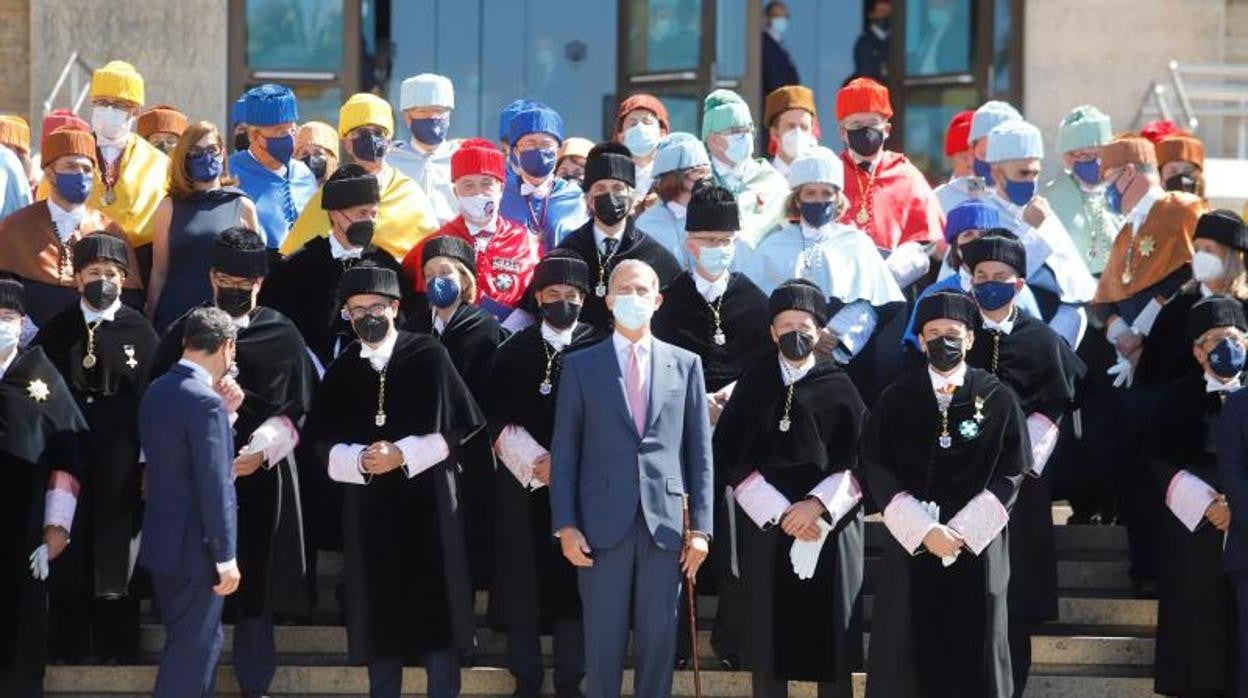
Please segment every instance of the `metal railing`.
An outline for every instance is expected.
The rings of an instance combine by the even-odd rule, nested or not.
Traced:
[[[1152,81],[1143,98],[1134,120],[1136,128],[1152,117],[1169,119],[1198,135],[1205,141],[1207,154],[1211,157],[1225,157],[1248,158],[1248,65],[1224,64],[1183,64],[1171,59],[1167,66],[1167,78]],[[1225,141],[1230,132],[1234,133],[1234,149],[1226,147]]]
[[[42,104],[42,114],[45,116],[55,108],[56,100],[68,82],[71,109],[74,113],[78,112],[90,92],[90,79],[95,68],[80,56],[75,50],[68,58],[52,88]]]

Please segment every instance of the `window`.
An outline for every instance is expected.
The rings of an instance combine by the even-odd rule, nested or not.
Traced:
[[[629,42],[633,49],[630,53],[629,72],[639,74],[691,70],[698,70],[700,61],[702,0],[648,0],[644,2],[632,2],[629,6]]]
[[[322,72],[340,74],[343,68],[343,0],[246,0],[247,64],[252,72],[277,71]]]
[[[905,59],[906,75],[911,76],[927,76],[971,72],[972,66],[971,42],[973,22],[970,0],[918,0],[906,6]]]

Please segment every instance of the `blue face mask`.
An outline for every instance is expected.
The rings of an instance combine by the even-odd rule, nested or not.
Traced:
[[[809,225],[815,228],[821,227],[832,221],[835,213],[835,204],[831,201],[823,202],[804,202],[800,203],[800,214],[803,220]]]
[[[984,181],[986,186],[990,188],[995,186],[995,182],[992,176],[990,164],[977,158],[973,159],[973,171],[976,176],[981,177]]]
[[[62,198],[72,204],[82,204],[88,197],[92,187],[92,175],[80,173],[55,173],[55,188]]]
[[[1034,198],[1037,189],[1037,185],[1035,181],[1015,181],[1006,179],[1004,183],[1004,188],[1007,199],[1016,205],[1020,206],[1024,206]]]
[[[1013,299],[1016,293],[1015,284],[1011,282],[993,281],[987,281],[973,285],[973,291],[974,297],[981,308],[988,311],[994,311],[1003,307]]]
[[[1075,161],[1072,171],[1080,180],[1089,185],[1096,185],[1101,182],[1100,167],[1100,159],[1091,159],[1093,160]]]
[[[751,156],[753,149],[752,134],[748,133],[741,133],[728,136],[728,141],[725,152],[725,157],[729,159],[731,165],[735,166],[747,159]]]
[[[414,118],[409,121],[409,127],[413,136],[417,141],[429,145],[438,145],[445,141],[448,133],[450,120],[448,115],[438,116],[439,117],[421,118]]]
[[[462,292],[458,280],[453,277],[437,277],[426,283],[426,295],[430,303],[438,308],[448,308],[458,300]]]
[[[272,158],[282,163],[286,163],[290,161],[294,151],[294,140],[293,136],[288,134],[284,136],[278,137],[265,138],[265,143],[264,148]]]
[[[363,132],[352,138],[353,154],[357,159],[369,162],[375,162],[384,158],[388,148],[388,142],[382,137],[370,132]]]
[[[518,164],[525,174],[537,178],[543,178],[549,175],[555,168],[558,153],[553,149],[542,149],[538,148],[518,152]]]
[[[194,182],[211,182],[221,175],[223,168],[223,160],[208,153],[202,153],[198,155],[188,156],[186,160],[187,173]]]
[[[1208,358],[1210,369],[1216,375],[1223,378],[1233,378],[1243,371],[1248,353],[1242,345],[1228,337],[1223,337],[1209,353]]]
[[[1106,188],[1105,195],[1107,207],[1110,212],[1117,214],[1122,214],[1122,192],[1118,190],[1115,182],[1109,182]]]
[[[699,249],[697,264],[703,270],[712,276],[718,277],[729,269],[735,255],[735,245],[714,247],[703,247]]]

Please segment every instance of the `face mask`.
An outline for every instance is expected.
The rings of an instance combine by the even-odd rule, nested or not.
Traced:
[[[55,173],[55,187],[59,195],[71,204],[81,204],[87,199],[92,187],[92,176],[82,173]]]
[[[941,336],[926,342],[927,354],[930,365],[938,371],[947,372],[957,367],[963,361],[963,339],[958,337],[947,337]]]
[[[833,220],[835,213],[835,203],[831,201],[824,201],[822,202],[802,202],[799,206],[801,217],[807,224],[815,228],[820,228]]]
[[[217,307],[232,317],[241,317],[249,313],[253,308],[252,292],[251,288],[219,287],[216,291],[216,298],[215,303]]]
[[[735,254],[735,245],[712,247],[700,247],[698,254],[697,265],[712,276],[717,277],[729,270]]]
[[[1244,369],[1246,357],[1248,353],[1242,345],[1228,337],[1223,337],[1209,353],[1208,360],[1211,371],[1216,375],[1223,378],[1232,378],[1239,374]]]
[[[783,36],[787,30],[789,21],[789,17],[779,16],[771,19],[770,28],[777,36]]]
[[[778,342],[779,350],[784,357],[792,361],[799,362],[805,360],[814,350],[815,341],[808,335],[795,329],[780,336]]]
[[[753,151],[752,134],[746,133],[740,133],[731,135],[727,137],[727,145],[725,151],[725,156],[731,165],[737,165],[749,158]]]
[[[542,149],[538,148],[519,152],[518,162],[523,172],[531,177],[538,178],[544,178],[552,172],[556,164],[557,154],[554,149]]]
[[[193,156],[188,156],[186,160],[187,173],[194,182],[210,182],[216,179],[221,175],[223,168],[223,160],[206,153]]]
[[[351,222],[344,232],[344,236],[349,244],[356,248],[365,248],[369,246],[374,235],[376,226],[375,221],[368,219]]]
[[[612,312],[616,323],[629,330],[638,330],[645,326],[654,313],[654,300],[650,297],[643,297],[636,295],[621,295],[614,298]]]
[[[1197,281],[1204,282],[1220,277],[1223,273],[1224,269],[1224,264],[1222,259],[1217,255],[1202,250],[1194,253],[1192,261],[1192,268],[1193,276]]]
[[[648,155],[654,151],[660,138],[660,128],[658,124],[638,123],[624,132],[624,144],[635,158]]]
[[[91,119],[93,132],[107,140],[117,140],[129,133],[131,118],[127,112],[113,107],[99,106],[101,107],[93,107]]]
[[[361,341],[368,344],[377,344],[386,338],[390,328],[390,320],[387,316],[375,317],[367,314],[366,316],[352,322],[353,329]]]
[[[881,130],[870,127],[864,127],[852,130],[847,130],[846,135],[849,147],[858,155],[866,158],[873,157],[881,148],[885,139],[884,134]]]
[[[98,310],[104,310],[110,307],[118,299],[120,292],[120,286],[113,281],[102,279],[97,279],[84,284],[83,296],[89,305]]]
[[[425,118],[414,118],[409,121],[409,128],[415,140],[428,145],[438,145],[445,141],[449,130],[449,115]]]
[[[234,135],[233,142],[233,147],[235,152],[240,152],[248,150],[250,146],[249,135],[245,130]]]
[[[785,133],[781,140],[781,147],[786,155],[791,159],[794,159],[801,156],[807,152],[816,144],[813,135],[809,132],[798,128],[794,128]]]
[[[1117,187],[1116,183],[1110,182],[1106,188],[1105,194],[1107,207],[1110,212],[1117,214],[1123,213],[1122,208],[1122,200],[1123,194]]]
[[[568,175],[561,178],[568,183],[576,186],[583,189],[583,178],[579,176],[573,175]]]
[[[1100,159],[1092,159],[1094,160],[1076,161],[1072,167],[1072,171],[1080,180],[1089,185],[1095,185],[1100,184],[1101,180],[1100,171]]]
[[[1015,284],[1011,282],[993,281],[988,281],[973,285],[973,291],[974,297],[981,308],[988,311],[994,311],[1003,307],[1013,299],[1016,293]]]
[[[500,197],[480,194],[458,198],[460,211],[466,219],[473,223],[484,224],[493,220],[497,214]]]
[[[1164,182],[1164,189],[1167,191],[1178,191],[1196,194],[1198,186],[1197,180],[1190,174],[1180,174],[1171,177]]]
[[[1004,191],[1007,199],[1012,203],[1018,206],[1024,206],[1034,198],[1037,186],[1035,181],[1017,181],[1006,179],[1004,182]]]
[[[264,148],[271,157],[279,162],[284,163],[289,162],[293,154],[294,146],[294,141],[293,136],[289,135],[278,137],[266,138]]]
[[[541,304],[540,309],[544,321],[552,327],[558,330],[565,330],[573,326],[578,319],[581,305],[568,300],[562,300]]]
[[[629,198],[626,194],[615,192],[607,192],[595,196],[592,200],[594,217],[607,226],[613,226],[623,220],[627,214],[629,205]]]
[[[0,352],[6,353],[13,349],[18,343],[20,336],[20,324],[15,322],[0,322]]]
[[[437,308],[447,308],[454,304],[460,297],[462,292],[459,282],[455,277],[437,277],[426,283],[426,295],[430,303]]]
[[[383,159],[388,149],[388,142],[383,138],[373,133],[366,132],[358,135],[351,140],[354,158],[368,162],[374,162]]]
[[[995,181],[991,173],[991,165],[985,161],[975,158],[973,161],[973,173],[984,180],[985,186],[990,188],[995,186]]]
[[[328,165],[328,161],[326,157],[321,155],[308,155],[301,159],[318,181],[322,181],[325,177]]]

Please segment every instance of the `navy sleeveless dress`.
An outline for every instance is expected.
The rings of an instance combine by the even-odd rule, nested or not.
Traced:
[[[157,306],[154,325],[156,330],[163,335],[168,326],[191,309],[213,299],[209,275],[212,253],[216,237],[224,229],[240,225],[244,194],[238,189],[228,187],[212,191],[196,192],[190,199],[173,199],[173,210],[168,236],[168,272]]]

